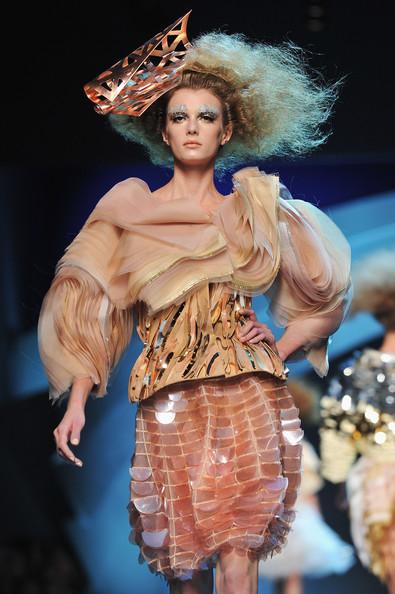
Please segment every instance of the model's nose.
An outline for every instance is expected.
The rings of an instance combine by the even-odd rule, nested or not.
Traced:
[[[196,134],[198,133],[198,129],[197,122],[194,118],[190,118],[188,122],[188,126],[187,131],[188,134]]]

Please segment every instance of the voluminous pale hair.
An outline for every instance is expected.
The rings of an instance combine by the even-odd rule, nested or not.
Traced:
[[[371,313],[387,330],[391,330],[395,329],[395,249],[385,249],[372,254],[358,263],[353,272],[354,296],[351,306],[350,314],[353,314],[362,311]]]
[[[205,75],[217,76],[228,88],[229,102],[220,92],[219,97],[227,109],[233,124],[233,137],[219,152],[215,168],[222,170],[246,161],[277,156],[294,156],[309,152],[325,142],[330,132],[323,127],[328,120],[338,93],[340,82],[328,85],[324,83],[321,76],[309,69],[304,52],[290,41],[277,46],[251,42],[242,34],[229,34],[214,32],[199,36],[186,54],[186,63],[178,89],[190,85],[187,80],[191,71],[202,73],[202,88],[210,88],[204,80]],[[153,163],[171,167],[173,160],[169,147],[163,143],[159,127],[163,119],[163,101],[168,101],[169,91],[160,102],[155,102],[140,118],[113,114],[109,116],[112,126],[126,139],[143,145]],[[193,88],[198,88],[195,81]]]

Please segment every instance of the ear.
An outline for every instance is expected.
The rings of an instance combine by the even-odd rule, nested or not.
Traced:
[[[167,134],[166,130],[162,130],[162,138],[164,143],[168,145],[169,145],[168,137]]]
[[[221,146],[222,146],[227,143],[230,139],[233,133],[233,126],[231,122],[227,124],[222,135],[221,142]]]
[[[169,143],[169,137],[168,137],[166,128],[163,128],[162,133],[162,139],[164,143],[168,145]]]

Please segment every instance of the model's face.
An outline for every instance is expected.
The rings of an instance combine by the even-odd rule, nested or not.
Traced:
[[[204,165],[214,161],[220,146],[225,144],[230,139],[232,131],[231,124],[224,128],[221,102],[211,91],[204,89],[192,89],[186,88],[175,91],[168,103],[165,128],[162,133],[164,142],[169,145],[176,161],[192,165]]]

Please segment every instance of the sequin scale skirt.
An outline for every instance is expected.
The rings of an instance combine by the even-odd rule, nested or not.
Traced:
[[[253,558],[265,558],[270,554],[280,551],[294,518],[293,510],[300,481],[301,443],[303,433],[293,400],[287,389],[285,381],[264,373],[253,373],[237,377],[203,380],[173,385],[161,390],[140,404],[136,419],[136,447],[131,466],[130,499],[128,506],[131,530],[130,541],[140,546],[140,562],[146,561],[153,572],[162,574],[168,579],[190,579],[195,571],[213,566],[220,552],[234,549]]]

